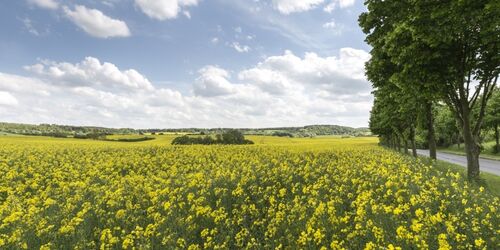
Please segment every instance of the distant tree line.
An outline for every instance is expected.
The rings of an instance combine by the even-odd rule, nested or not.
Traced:
[[[295,136],[291,133],[287,132],[278,131],[276,133],[275,131],[272,135],[274,136],[283,137],[293,137]]]
[[[197,144],[202,145],[214,145],[216,144],[235,145],[254,144],[254,142],[245,138],[243,134],[237,130],[229,130],[215,136],[215,138],[209,135],[205,136],[196,136],[194,137],[186,135],[176,138],[172,141],[171,145],[193,145]]]
[[[494,128],[498,142],[498,113],[490,106],[498,92],[497,85],[500,69],[500,0],[481,0],[467,1],[445,0],[440,1],[430,0],[365,0],[367,11],[360,15],[359,23],[366,36],[366,41],[371,47],[371,57],[366,66],[366,75],[373,85],[375,98],[370,119],[370,128],[373,133],[379,135],[382,143],[398,150],[403,148],[407,153],[410,147],[415,157],[419,130],[425,130],[425,142],[430,150],[430,157],[436,160],[436,149],[439,139],[435,135],[440,132],[449,141],[463,142],[467,160],[467,171],[469,180],[477,180],[480,172],[479,157],[481,150],[481,138],[485,128]]]
[[[155,140],[155,138],[153,137],[149,137],[145,136],[147,137],[131,138],[127,138],[109,139],[105,139],[105,141],[109,141],[124,142],[139,142],[144,141]]]
[[[126,134],[137,134],[137,130],[132,129],[128,128],[105,128],[101,127],[81,126],[55,125],[57,124],[42,124],[36,125],[28,124],[10,123],[0,122],[0,131],[8,133],[17,134],[37,136],[65,137],[83,137],[87,135],[90,137],[97,135]]]
[[[136,134],[143,135],[147,134],[158,135],[162,135],[166,133],[186,133],[196,135],[214,135],[222,133],[231,128],[210,128],[212,129],[198,128],[166,129],[142,129],[120,128],[110,128],[83,126],[74,126],[50,124],[44,124],[36,125],[12,123],[0,123],[0,132],[16,134],[39,136],[64,137],[72,137],[84,139],[98,139],[103,136],[115,134]],[[255,128],[243,128],[238,130],[247,135],[285,136],[292,137],[310,137],[328,135],[338,135],[361,136],[371,135],[369,128],[357,128],[335,125],[308,125],[310,126],[298,127]]]

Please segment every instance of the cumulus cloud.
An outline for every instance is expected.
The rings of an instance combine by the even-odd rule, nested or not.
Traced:
[[[225,70],[216,66],[207,66],[199,70],[200,77],[198,77],[194,86],[194,93],[200,96],[211,97],[225,95],[232,93],[234,88],[228,80],[230,74]]]
[[[325,0],[273,0],[272,2],[275,9],[276,9],[283,14],[290,14],[296,12],[301,12],[309,10],[315,8],[319,5],[325,2],[323,1]]]
[[[339,53],[339,57],[321,57],[314,53],[306,53],[303,59],[295,55],[290,51],[286,51],[284,55],[269,57],[254,68],[249,70],[243,71],[240,75],[240,79],[259,79],[259,86],[275,86],[279,85],[283,87],[294,85],[299,85],[304,87],[325,90],[331,92],[336,95],[346,94],[353,95],[369,92],[371,88],[370,84],[366,80],[364,74],[364,64],[370,57],[367,52],[350,48],[342,48]]]
[[[281,95],[291,88],[291,84],[289,79],[283,74],[277,71],[260,67],[256,67],[251,69],[245,70],[238,74],[238,79],[242,81],[247,82],[260,88],[262,91],[277,95]]]
[[[289,50],[281,55],[268,57],[252,67],[235,72],[213,65],[206,66],[199,70],[191,86],[191,92],[155,85],[135,69],[124,70],[111,63],[101,62],[96,58],[88,57],[78,63],[43,61],[37,64],[24,67],[31,76],[23,76],[0,73],[0,115],[7,121],[37,123],[61,123],[66,124],[145,128],[158,127],[261,127],[315,124],[337,124],[355,126],[366,126],[372,101],[370,85],[364,77],[364,62],[370,58],[367,52],[350,48],[342,48],[336,56],[322,57],[311,52],[299,57]]]
[[[273,7],[281,13],[286,15],[298,12],[303,12],[311,10],[316,8],[322,6],[324,11],[330,13],[334,10],[338,8],[346,8],[355,4],[355,0],[333,0],[329,1],[323,0],[272,0]],[[327,3],[325,6],[325,2]]]
[[[4,91],[0,91],[0,105],[13,106],[18,105],[18,101],[13,95],[8,92]]]
[[[59,5],[59,4],[57,1],[53,0],[28,0],[28,3],[39,7],[42,8],[56,10],[54,9],[58,9]]]
[[[100,11],[96,9],[90,9],[84,6],[80,5],[76,5],[73,11],[65,5],[64,10],[65,15],[75,24],[87,33],[92,36],[100,38],[121,37],[127,37],[131,35],[129,29],[127,25],[124,21],[118,20],[107,16]]]
[[[330,13],[334,10],[338,8],[342,8],[341,9],[349,7],[355,4],[355,0],[332,0],[330,3],[323,8],[324,11]]]
[[[152,90],[153,86],[149,80],[134,69],[121,70],[113,64],[108,62],[101,63],[97,58],[91,57],[86,57],[83,61],[75,64],[64,62],[59,63],[46,60],[34,65],[23,67],[27,70],[49,81],[54,84],[73,86],[92,86],[105,89],[122,90]]]
[[[199,1],[197,0],[135,0],[136,5],[140,8],[143,13],[152,18],[159,20],[173,19],[177,17],[180,12],[183,12],[189,18],[192,16],[187,12],[182,10],[190,6],[196,6]]]

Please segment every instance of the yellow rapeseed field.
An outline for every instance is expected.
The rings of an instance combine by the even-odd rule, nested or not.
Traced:
[[[234,146],[170,146],[169,142],[174,136],[159,136],[156,140],[136,143],[111,142],[35,137],[4,137],[0,138],[0,249],[242,249],[500,249],[500,200],[482,188],[472,186],[458,174],[440,172],[420,162],[377,146],[374,138],[341,139],[331,138],[290,139],[271,137],[250,137],[256,145]]]

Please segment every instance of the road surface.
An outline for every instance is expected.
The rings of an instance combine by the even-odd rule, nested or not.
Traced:
[[[480,158],[480,171],[482,172],[486,172],[498,175],[500,175],[500,161]],[[440,152],[437,152],[437,159],[440,160],[445,161],[459,165],[465,167],[467,166],[467,161],[465,156],[458,155]],[[417,154],[429,157],[429,150],[425,150],[417,149]]]

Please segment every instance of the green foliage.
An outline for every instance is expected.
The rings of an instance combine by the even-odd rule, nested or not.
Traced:
[[[245,139],[244,134],[237,130],[229,130],[221,134],[218,134],[215,139],[211,136],[197,137],[192,137],[185,135],[174,139],[171,144],[174,145],[196,145],[194,144],[207,145],[221,144],[228,145],[235,145],[254,144],[252,141]]]
[[[138,138],[128,138],[110,139],[104,139],[107,141],[127,142],[140,142],[144,141],[155,140],[155,138],[153,137],[140,137]]]
[[[8,133],[16,134],[29,135],[39,136],[60,137],[73,137],[83,139],[96,139],[103,136],[113,134],[131,134],[138,133],[133,129],[125,128],[117,129],[98,127],[70,126],[65,125],[47,124],[33,125],[29,124],[7,123],[0,122],[0,131]]]
[[[41,135],[53,136],[53,133],[57,133],[62,136],[67,137],[72,137],[82,139],[101,139],[107,135],[116,134],[138,134],[143,135],[149,133],[153,135],[163,135],[166,133],[184,133],[204,135],[214,135],[219,134],[223,131],[228,130],[228,128],[216,128],[212,129],[194,128],[170,129],[144,129],[138,130],[127,128],[122,128],[118,129],[97,127],[90,127],[70,126],[50,124],[31,125],[27,124],[5,123],[0,123],[0,132],[15,134],[32,135]],[[298,127],[259,128],[246,128],[239,129],[243,134],[250,135],[259,135],[280,136],[284,135],[294,137],[308,137],[332,135],[366,136],[372,134],[368,128],[353,128],[344,126],[332,125],[308,125],[310,126]]]
[[[453,114],[447,106],[441,106],[436,106],[435,113],[436,111],[435,120],[435,125],[437,141],[437,145],[441,147],[447,147],[453,144],[458,144],[462,142],[462,137],[460,133],[459,127]]]
[[[284,137],[294,137],[293,134],[286,132],[277,131],[272,134],[273,136]]]
[[[360,14],[359,23],[366,36],[367,43],[372,46],[371,57],[366,66],[367,75],[375,89],[375,102],[370,125],[374,132],[384,137],[384,141],[390,141],[401,137],[408,122],[407,112],[400,112],[406,110],[409,96],[417,100],[412,104],[424,106],[425,114],[424,118],[428,134],[428,139],[432,154],[435,144],[432,106],[443,102],[450,108],[453,118],[457,120],[461,133],[456,133],[453,124],[445,113],[441,111],[440,124],[444,126],[438,128],[443,136],[443,144],[447,143],[458,134],[462,135],[466,148],[470,179],[476,179],[479,174],[480,135],[488,101],[497,83],[500,71],[500,2],[496,0],[457,1],[453,0],[408,0],[392,1],[366,0],[367,12]]]

